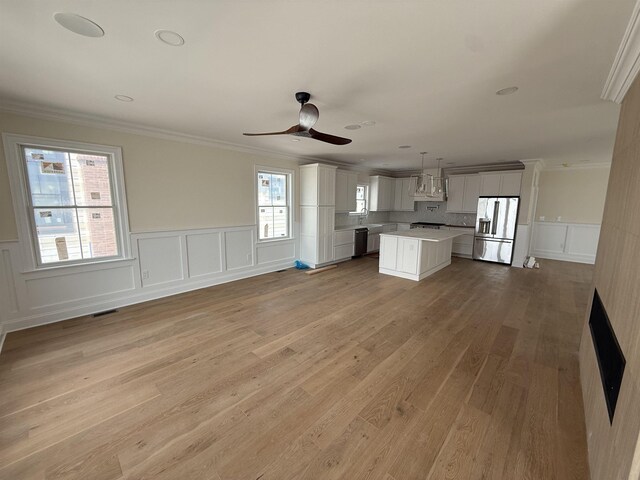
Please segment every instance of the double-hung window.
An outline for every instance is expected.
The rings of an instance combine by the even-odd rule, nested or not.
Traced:
[[[292,173],[285,171],[258,168],[256,177],[257,183],[258,239],[265,240],[285,239],[291,237],[291,185]]]
[[[35,268],[69,264],[77,264],[124,258],[128,256],[128,234],[120,149],[109,147],[60,141],[4,135],[17,219],[23,237],[28,238]]]
[[[357,185],[356,192],[356,210],[350,213],[354,215],[362,215],[367,212],[368,206],[368,185]]]

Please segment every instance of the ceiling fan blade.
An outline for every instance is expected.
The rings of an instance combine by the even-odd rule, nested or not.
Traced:
[[[323,133],[310,128],[309,130],[309,134],[311,138],[335,145],[344,145],[349,144],[353,140],[345,138]]]
[[[306,103],[301,107],[299,115],[299,125],[303,128],[308,130],[313,127],[318,120],[319,116],[319,112],[316,106],[310,103]]]
[[[301,129],[300,125],[295,125],[284,131],[275,132],[257,133],[243,133],[243,135],[248,136],[265,136],[276,135],[293,134],[301,130]]]

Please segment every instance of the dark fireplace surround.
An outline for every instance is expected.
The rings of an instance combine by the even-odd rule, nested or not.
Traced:
[[[589,320],[589,325],[599,368],[610,422],[612,423],[625,367],[626,361],[610,322],[605,308],[596,289],[594,293]]]

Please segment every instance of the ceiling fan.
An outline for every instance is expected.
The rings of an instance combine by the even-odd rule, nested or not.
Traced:
[[[318,120],[319,116],[319,111],[315,105],[308,103],[311,96],[308,92],[297,92],[295,95],[296,100],[302,105],[299,114],[299,123],[284,131],[264,133],[244,133],[245,136],[256,136],[283,135],[287,134],[297,136],[310,138],[332,144],[337,145],[345,145],[351,143],[353,140],[319,132],[312,128]]]

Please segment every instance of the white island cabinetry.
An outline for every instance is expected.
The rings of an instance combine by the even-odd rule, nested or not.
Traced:
[[[459,232],[443,230],[416,229],[405,232],[381,233],[380,238],[380,253],[379,272],[412,280],[418,281],[448,266],[451,262],[452,245],[453,239],[461,235]]]

